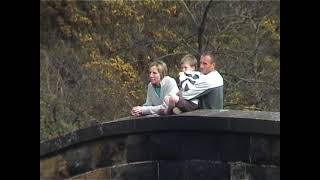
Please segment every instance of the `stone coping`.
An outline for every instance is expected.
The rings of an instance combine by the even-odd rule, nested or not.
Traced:
[[[250,111],[222,110],[198,110],[178,115],[162,116],[127,117],[116,120],[104,122],[93,126],[75,131],[65,135],[66,136],[59,137],[40,143],[40,158],[42,158],[53,153],[74,145],[100,138],[114,136],[130,134],[171,131],[209,131],[220,132],[239,133],[260,134],[278,136],[280,135],[280,112]]]

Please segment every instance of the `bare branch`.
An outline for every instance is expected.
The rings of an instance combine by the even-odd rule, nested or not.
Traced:
[[[183,53],[170,53],[172,54],[167,54],[163,56],[154,58],[153,60],[160,60],[166,57],[176,55],[185,54]]]
[[[231,76],[246,82],[251,83],[264,83],[264,81],[254,80],[255,79],[251,80],[253,79],[248,79],[241,77],[238,76],[230,73],[221,73],[222,75],[227,76]]]
[[[202,21],[198,29],[198,50],[199,54],[201,54],[203,49],[202,48],[202,41],[203,37],[202,37],[205,30],[206,20],[207,15],[210,8],[210,6],[213,1],[211,0],[210,0],[208,4],[209,5],[207,5],[202,18]]]
[[[183,1],[185,0],[182,0],[180,1],[183,6],[184,6],[191,17],[193,21],[197,28],[199,27],[199,26],[196,20],[195,19],[195,18],[188,7],[187,6],[185,2]]]

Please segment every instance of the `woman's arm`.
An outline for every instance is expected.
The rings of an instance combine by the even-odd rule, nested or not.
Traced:
[[[167,79],[167,80],[163,87],[160,89],[164,91],[163,96],[164,99],[165,96],[169,96],[176,95],[176,94],[179,90],[175,81],[173,78],[169,78],[171,79]],[[151,114],[159,114],[160,110],[162,109],[166,109],[167,107],[167,106],[163,99],[162,102],[163,100],[162,104],[158,105],[153,105],[146,106],[147,101],[142,107],[142,114],[146,115]],[[149,95],[149,90],[148,93]]]

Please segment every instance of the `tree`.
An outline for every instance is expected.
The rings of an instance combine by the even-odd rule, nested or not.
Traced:
[[[113,120],[128,115],[132,106],[142,104],[145,100],[146,91],[148,80],[148,64],[153,61],[161,59],[167,63],[169,68],[169,75],[176,76],[180,59],[187,53],[191,53],[199,58],[202,51],[212,51],[216,54],[217,68],[224,78],[225,88],[225,108],[230,109],[276,111],[280,110],[280,9],[279,1],[121,1],[40,1],[40,113],[41,135],[40,140],[45,140],[76,129],[86,127],[97,121]]]

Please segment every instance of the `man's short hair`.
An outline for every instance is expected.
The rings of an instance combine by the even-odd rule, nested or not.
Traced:
[[[215,64],[215,57],[214,53],[210,51],[205,51],[207,52],[203,52],[201,56],[209,56],[211,60],[212,65],[214,62]]]

